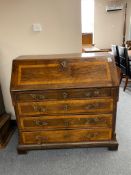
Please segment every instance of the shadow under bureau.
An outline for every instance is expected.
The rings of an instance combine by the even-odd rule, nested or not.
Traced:
[[[13,60],[12,70],[11,87],[10,86],[12,99],[17,119],[19,135],[18,153],[25,153],[29,150],[38,149],[65,148],[76,147],[107,147],[111,150],[118,150],[118,144],[116,140],[115,128],[117,103],[118,99],[119,85],[115,64],[113,58],[108,54],[97,53],[93,56],[89,54],[46,55],[32,56],[21,56]]]

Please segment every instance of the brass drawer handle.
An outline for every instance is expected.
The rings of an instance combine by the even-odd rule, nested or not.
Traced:
[[[108,125],[108,123],[106,119],[104,118],[88,118],[85,120],[85,124],[104,124]]]
[[[68,96],[68,93],[64,92],[63,93],[63,97],[65,100]]]
[[[46,111],[45,107],[36,105],[34,105],[33,108],[35,112],[45,112]]]
[[[38,120],[34,120],[34,124],[37,126],[47,126],[49,124],[47,122]]]
[[[86,121],[86,123],[91,124],[95,124],[101,121],[99,120],[101,119],[95,118],[87,118]]]
[[[85,95],[86,97],[90,97],[91,96],[91,92],[86,92]]]
[[[93,108],[98,108],[99,106],[99,104],[89,104],[85,107],[86,110],[95,109]]]
[[[88,133],[85,137],[85,139],[91,139],[96,137],[100,134],[96,133]]]
[[[45,96],[40,94],[41,95],[36,94],[38,95],[34,94],[30,94],[33,99],[37,100],[41,100],[45,99]]]
[[[101,93],[97,90],[95,91],[94,92],[95,95],[99,95]]]
[[[38,144],[42,144],[47,142],[48,140],[49,139],[45,136],[36,136],[35,139],[37,143]]]
[[[100,94],[101,93],[97,90],[93,92],[86,92],[85,95],[87,97],[89,97],[93,95],[97,95],[96,96]]]

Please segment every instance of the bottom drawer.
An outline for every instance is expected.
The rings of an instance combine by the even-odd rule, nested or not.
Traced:
[[[74,130],[54,130],[50,131],[32,132],[20,132],[20,140],[22,144],[36,144],[53,143],[63,143],[78,142],[95,141],[104,141],[109,140],[111,139],[112,131],[111,129],[94,129],[96,130],[90,129],[78,129]]]

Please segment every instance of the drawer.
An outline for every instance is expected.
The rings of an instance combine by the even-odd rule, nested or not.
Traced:
[[[53,143],[61,143],[78,142],[95,141],[102,141],[111,140],[112,130],[110,129],[99,129],[95,130],[91,129],[90,130],[84,129],[78,129],[74,130],[54,130],[50,131],[32,132],[20,132],[20,140],[22,143],[23,144],[36,144]]]
[[[18,111],[18,115],[23,115],[27,116],[43,114],[47,115],[48,114],[72,114],[97,113],[111,113],[113,110],[113,99],[95,99],[89,100],[91,99],[87,99],[85,100],[63,100],[53,101],[35,102],[19,102],[17,103]]]
[[[20,93],[16,94],[16,100],[19,101],[42,101],[48,99],[73,99],[88,98],[97,97],[101,98],[106,97],[111,97],[111,90],[112,92],[111,88],[90,88],[88,89],[73,89],[57,90],[51,90],[38,92],[34,93],[35,92],[25,93]]]
[[[75,128],[80,127],[78,128],[96,127],[111,127],[112,125],[112,114],[101,114],[99,115],[81,115],[63,116],[50,116],[32,117],[26,117],[20,118],[20,128],[26,130],[32,130],[45,129],[45,130],[49,129],[66,128]]]

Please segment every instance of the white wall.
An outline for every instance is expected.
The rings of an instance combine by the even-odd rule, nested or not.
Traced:
[[[20,55],[31,54],[49,54],[70,53],[81,52],[81,27],[80,0],[0,0],[0,72],[1,84],[4,97],[4,100],[7,112],[12,112],[12,118],[15,118],[14,113],[13,107],[11,101],[9,89],[10,85],[11,67],[13,59]],[[34,33],[31,28],[33,23],[39,23],[43,26],[43,31],[39,33]]]
[[[116,44],[121,45],[122,43],[123,30],[124,14],[122,9],[121,11],[109,12],[107,14],[106,10],[106,6],[108,1],[106,0],[95,0],[95,10],[94,27],[94,42],[98,48],[110,48],[111,46],[111,44]],[[124,3],[124,0],[123,1]]]
[[[126,0],[127,2],[127,25],[126,36],[126,40],[131,40],[131,0]],[[130,30],[130,31],[129,32],[129,30]]]
[[[66,53],[70,53],[81,52],[81,14],[80,9],[81,0],[17,0],[0,0],[0,74],[2,89],[4,97],[4,100],[7,112],[11,112],[14,119],[14,112],[13,107],[11,101],[9,88],[10,86],[10,81],[12,60],[18,56],[24,54],[45,54]],[[114,12],[108,13],[105,10],[107,0],[95,0],[95,33],[94,42],[98,48],[109,48],[113,44],[122,44],[122,36],[124,16],[123,11]],[[43,31],[39,33],[34,33],[32,30],[32,23],[39,23],[42,25]],[[131,0],[127,0],[128,2],[128,7],[127,26],[129,23],[129,19],[131,15]],[[127,27],[127,31],[128,32],[129,27]]]

